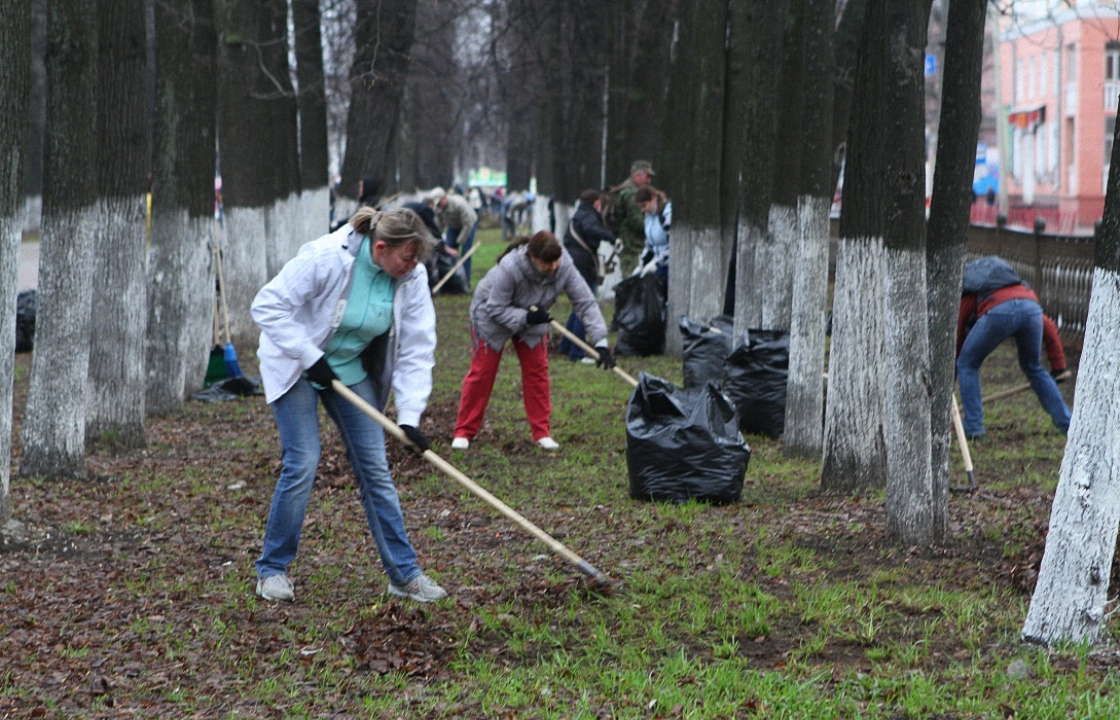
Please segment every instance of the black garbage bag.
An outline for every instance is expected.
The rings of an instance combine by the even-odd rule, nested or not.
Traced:
[[[231,400],[248,396],[264,395],[262,384],[259,376],[241,376],[229,378],[223,381],[213,383],[204,389],[193,394],[191,399],[209,402]]]
[[[738,414],[740,430],[748,434],[764,434],[776,439],[784,433],[784,426],[789,360],[789,333],[782,330],[752,330],[748,331],[742,342],[725,361],[723,390],[730,398]]]
[[[695,390],[680,389],[663,379],[642,373],[628,404],[626,423],[627,431],[626,451],[631,497],[635,499],[685,502],[691,499],[718,504],[732,503],[740,499],[750,452],[737,428],[737,418],[731,402],[711,383]]]
[[[33,351],[37,305],[37,289],[31,289],[21,292],[17,295],[16,328],[16,339],[15,352],[20,353]]]
[[[615,286],[615,312],[612,326],[617,330],[616,355],[646,356],[663,353],[665,341],[665,300],[660,279],[653,273],[644,276],[627,278]]]
[[[432,288],[449,273],[458,259],[450,254],[445,247],[439,246],[432,254],[433,261],[429,269],[429,284]],[[439,294],[465,294],[470,290],[464,267],[460,266],[454,273],[440,288]]]
[[[702,388],[708,381],[722,386],[723,378],[723,366],[732,349],[733,320],[731,316],[721,315],[715,317],[706,325],[682,316],[679,325],[682,337],[684,388],[689,389]]]

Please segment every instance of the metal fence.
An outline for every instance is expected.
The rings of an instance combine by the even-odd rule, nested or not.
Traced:
[[[1037,294],[1045,311],[1058,325],[1063,341],[1079,344],[1083,338],[1092,286],[1095,240],[1092,236],[1050,235],[1017,229],[973,225],[970,229],[966,254],[966,261],[989,255],[998,255],[1014,267],[1021,277]],[[839,222],[833,220],[830,270],[834,270]]]

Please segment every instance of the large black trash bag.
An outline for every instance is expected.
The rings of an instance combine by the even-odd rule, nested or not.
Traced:
[[[679,325],[682,337],[684,388],[689,389],[702,388],[708,381],[722,386],[724,364],[732,349],[733,320],[731,316],[721,315],[715,317],[706,325],[682,316]]]
[[[264,395],[262,384],[259,376],[246,376],[242,375],[216,382],[193,394],[191,398],[195,400],[210,402],[233,400],[242,397]]]
[[[734,502],[740,499],[750,452],[737,428],[737,417],[729,400],[711,382],[698,390],[679,389],[663,379],[642,373],[628,404],[626,453],[630,485],[630,496],[635,499],[685,502],[691,499],[718,504]]]
[[[660,280],[655,274],[651,273],[645,276],[628,278],[615,286],[615,312],[612,326],[618,331],[615,354],[643,356],[663,353],[665,341],[665,300]]]
[[[31,289],[20,292],[17,296],[16,339],[15,352],[19,353],[33,351],[37,306],[37,290]]]
[[[748,434],[764,434],[776,439],[784,433],[784,427],[790,344],[788,332],[777,330],[752,330],[748,331],[742,342],[725,362],[723,390],[731,399],[738,414],[741,431]]]
[[[458,259],[450,254],[442,244],[432,254],[429,266],[429,284],[432,288],[449,273]],[[465,294],[470,290],[464,266],[460,266],[455,272],[440,288],[439,294]]]

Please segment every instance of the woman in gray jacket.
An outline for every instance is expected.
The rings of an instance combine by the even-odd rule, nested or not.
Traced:
[[[470,309],[472,340],[471,366],[462,386],[461,399],[452,445],[453,449],[466,449],[481,427],[505,344],[511,339],[521,367],[523,400],[534,442],[543,449],[556,450],[560,446],[551,438],[550,425],[551,407],[548,368],[548,324],[552,319],[548,311],[562,291],[567,294],[600,356],[598,364],[608,370],[615,365],[607,344],[607,327],[592,291],[574,266],[572,259],[552,233],[543,230],[531,237],[513,241],[475,289]]]
[[[401,428],[418,448],[428,449],[428,440],[416,429],[431,391],[436,339],[434,310],[422,260],[433,244],[420,218],[409,209],[383,213],[364,206],[341,229],[305,245],[257,295],[250,310],[261,331],[258,355],[267,402],[272,406],[280,435],[282,466],[267,520],[262,552],[257,562],[257,593],[268,600],[293,600],[294,592],[286,570],[297,553],[301,530],[320,457],[318,404],[322,403],[338,427],[359,486],[368,525],[389,578],[388,593],[426,603],[446,596],[446,592],[422,572],[407,534],[398,496],[388,468],[383,428],[331,389],[334,380],[339,380],[370,404],[384,410],[392,390]]]

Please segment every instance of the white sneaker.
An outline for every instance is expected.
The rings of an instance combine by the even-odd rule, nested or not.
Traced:
[[[469,448],[470,441],[464,437],[455,437],[451,444],[451,448],[457,450],[465,450]]]
[[[398,586],[390,582],[388,589],[388,594],[400,597],[406,597],[416,601],[426,603],[442,599],[448,596],[446,591],[425,575],[421,574],[405,586]]]
[[[258,580],[256,591],[258,595],[267,600],[282,601],[292,601],[294,597],[293,587],[286,574],[279,574]]]
[[[580,361],[581,364],[590,365],[595,365],[597,361],[590,357],[583,357]]]
[[[550,437],[544,437],[536,441],[536,444],[544,450],[553,451],[557,450],[560,447],[558,443]]]

